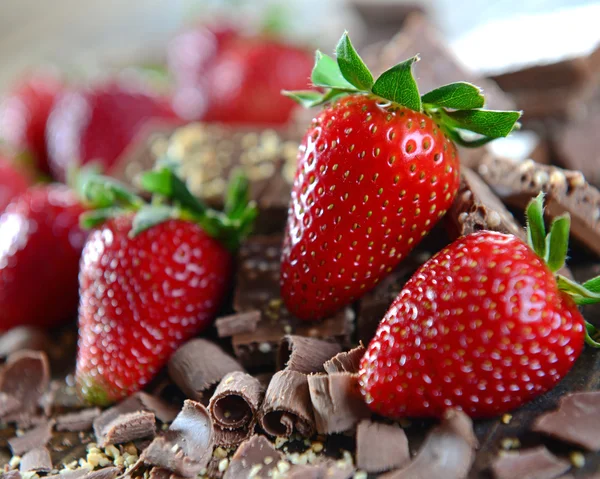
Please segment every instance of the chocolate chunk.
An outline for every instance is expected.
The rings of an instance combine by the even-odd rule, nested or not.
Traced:
[[[307,437],[312,435],[315,428],[307,378],[305,374],[294,371],[284,370],[276,373],[272,378],[266,393],[259,419],[262,428],[269,434],[273,436],[282,436],[289,437],[295,429],[299,434]]]
[[[141,454],[140,460],[147,464],[166,468],[182,476],[191,477],[199,473],[208,463],[211,457],[214,442],[213,427],[209,413],[203,405],[193,400],[186,400],[182,409],[164,435],[156,438],[151,443]]]
[[[524,209],[531,198],[536,196],[540,191],[546,192],[546,212],[552,218],[567,212],[571,215],[571,233],[594,252],[600,255],[600,191],[587,183],[580,172],[565,170],[556,167],[537,164],[532,161],[517,163],[505,159],[487,156],[479,167],[478,171],[481,176],[494,190],[500,197],[517,208]]]
[[[398,426],[372,422],[367,420],[363,420],[357,425],[356,440],[356,464],[358,468],[370,473],[374,473],[386,471],[392,469],[400,468],[410,461],[410,454],[408,444],[408,440],[404,431]]]
[[[243,371],[243,367],[234,359],[223,351],[219,346],[205,339],[193,339],[181,346],[172,356],[168,363],[168,369],[169,375],[175,384],[189,397],[196,400],[201,400],[204,392],[216,384],[228,373],[235,371]]]
[[[358,373],[360,368],[360,362],[366,350],[364,346],[361,343],[360,345],[347,352],[342,352],[333,357],[329,360],[325,362],[323,366],[325,371],[329,374],[339,372]]]
[[[256,477],[270,477],[269,471],[276,468],[278,463],[282,458],[281,453],[275,449],[271,442],[266,437],[259,435],[254,435],[245,442],[241,444],[231,460],[223,479],[240,479]]]
[[[340,344],[317,339],[295,335],[287,335],[282,338],[279,346],[277,356],[277,365],[279,370],[285,368],[289,370],[301,372],[306,374],[320,372],[324,371],[324,362],[330,359],[341,351]]]
[[[455,410],[447,410],[441,424],[433,429],[428,435],[416,456],[411,461],[408,465],[401,469],[384,475],[382,478],[389,479],[421,479],[442,477],[446,479],[465,479],[475,458],[475,450],[477,443],[474,433],[471,419],[465,413]]]
[[[79,411],[62,415],[56,416],[56,431],[86,431],[91,428],[94,420],[101,414],[101,410],[98,408],[90,408]]]
[[[52,469],[52,463],[49,451],[44,447],[39,447],[30,450],[24,454],[21,460],[20,467],[20,472],[50,472]]]
[[[569,394],[560,398],[558,410],[546,413],[536,418],[532,427],[534,431],[546,434],[593,451],[600,451],[600,391],[582,392]]]
[[[243,313],[239,313],[223,317],[216,319],[215,324],[219,338],[230,337],[236,334],[247,333],[251,333],[255,331],[258,323],[261,319],[261,315],[260,311],[250,311]]]
[[[21,402],[18,399],[11,395],[0,391],[0,418],[13,413],[19,410],[21,406]]]
[[[358,375],[347,373],[333,373],[331,374],[318,374],[308,376],[308,381],[310,396],[314,412],[317,432],[323,434],[340,433],[351,429],[362,419],[368,418],[372,415],[364,402],[358,390]]]
[[[5,358],[12,354],[25,349],[30,350],[46,350],[51,343],[46,333],[41,329],[29,326],[18,326],[0,335],[0,358]]]
[[[114,479],[122,473],[122,469],[118,467],[106,467],[101,469],[90,472],[83,478],[86,479]]]
[[[22,455],[23,453],[35,448],[44,447],[50,440],[52,436],[52,429],[54,425],[54,421],[46,421],[23,434],[23,435],[14,437],[8,440],[8,443],[12,451],[13,455]]]
[[[451,236],[455,238],[482,230],[489,230],[513,234],[523,239],[527,238],[525,232],[501,201],[484,181],[474,172],[464,166],[461,170],[461,183],[455,199],[448,213],[448,217],[452,232]]]
[[[492,463],[491,469],[496,479],[554,479],[560,476],[570,469],[571,465],[568,461],[555,457],[545,446],[540,446],[532,449],[509,452],[503,451]]]
[[[264,394],[264,389],[261,383],[253,377],[243,372],[234,372],[226,375],[221,381],[217,387],[210,401],[209,408],[214,424],[226,429],[237,429],[247,427],[254,419],[261,405]]]
[[[119,416],[111,422],[104,428],[103,433],[104,440],[99,447],[104,447],[109,444],[121,444],[143,438],[152,437],[156,434],[156,419],[154,413],[143,411],[138,412],[123,414]]]

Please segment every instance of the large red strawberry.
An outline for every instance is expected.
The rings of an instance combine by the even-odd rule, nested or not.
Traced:
[[[64,180],[70,168],[93,161],[101,164],[107,173],[148,119],[160,119],[170,122],[176,119],[166,99],[153,95],[137,86],[116,82],[112,82],[101,86],[67,91],[56,102],[50,116],[46,133],[50,166],[56,178]]]
[[[57,77],[52,74],[44,72],[39,72],[33,74],[16,85],[5,97],[0,103],[0,139],[6,142],[12,150],[19,153],[26,152],[33,155],[35,164],[42,173],[49,173],[46,148],[45,135],[46,124],[49,114],[56,97],[62,91],[62,84]]]
[[[28,324],[40,326],[52,326],[74,317],[78,302],[77,283],[78,265],[86,234],[79,226],[79,217],[84,209],[74,192],[63,185],[54,184],[32,188],[12,201],[0,218],[0,330],[7,330],[18,325]]]
[[[77,382],[85,399],[94,404],[107,404],[118,400],[142,388],[165,364],[173,352],[184,342],[206,328],[217,313],[230,285],[232,264],[232,252],[249,229],[256,213],[253,206],[247,204],[247,184],[244,180],[233,183],[225,213],[210,211],[190,194],[183,183],[166,168],[142,175],[142,182],[147,191],[160,194],[163,204],[147,205],[139,198],[108,179],[90,180],[84,190],[89,202],[106,208],[84,215],[84,223],[91,225],[107,220],[93,231],[83,251],[80,275],[79,344],[76,372]],[[164,204],[164,198],[173,198],[173,205]]]
[[[30,186],[31,182],[30,178],[22,170],[7,159],[0,156],[0,216],[13,198],[26,191],[26,189]]]
[[[373,411],[389,417],[441,417],[447,408],[459,408],[473,417],[489,417],[504,413],[520,406],[555,386],[571,368],[581,352],[585,337],[592,346],[600,346],[589,335],[584,320],[576,305],[599,301],[600,277],[579,286],[555,273],[564,265],[567,250],[569,223],[568,216],[556,219],[547,238],[542,213],[542,195],[528,207],[530,246],[515,236],[488,231],[479,232],[460,238],[425,263],[407,283],[385,316],[361,363],[360,386],[366,402]]]
[[[453,140],[471,147],[510,133],[520,113],[482,110],[484,99],[478,88],[464,82],[443,86],[421,97],[412,75],[412,65],[419,57],[412,58],[383,73],[376,81],[353,48],[345,33],[337,47],[337,61],[318,52],[312,78],[314,85],[324,88],[326,92],[304,91],[287,94],[310,107],[325,103],[326,107],[313,121],[300,146],[282,257],[281,292],[288,309],[301,318],[309,320],[322,318],[361,296],[391,271],[430,230],[451,205],[459,185],[459,160]],[[478,134],[477,138],[468,141],[462,136],[464,131]]]

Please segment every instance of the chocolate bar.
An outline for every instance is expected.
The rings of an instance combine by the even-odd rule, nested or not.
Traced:
[[[569,462],[563,459],[560,459],[553,454],[544,446],[540,446],[535,448],[513,452],[502,452],[494,461],[491,467],[496,479],[512,479],[525,477],[535,471],[538,477],[557,478],[569,470],[571,466]]]

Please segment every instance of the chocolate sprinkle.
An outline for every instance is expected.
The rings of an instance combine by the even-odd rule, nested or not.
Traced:
[[[317,432],[323,434],[340,433],[351,429],[362,419],[368,418],[372,415],[364,402],[358,390],[358,375],[347,373],[333,373],[328,375],[320,374],[307,376],[311,400],[314,411]]]
[[[204,392],[216,384],[228,373],[235,371],[243,371],[243,367],[234,359],[223,351],[220,347],[213,343],[204,339],[193,339],[185,344],[176,351],[168,362],[168,371],[171,378],[188,397],[197,400],[202,400]]]
[[[533,431],[540,432],[583,447],[592,451],[600,451],[600,391],[582,392],[570,394],[562,397],[559,402],[558,410],[546,413],[536,418],[532,427]]]
[[[568,461],[555,457],[545,446],[540,446],[535,448],[513,452],[502,452],[492,463],[491,469],[496,479],[554,479],[560,476],[570,469],[571,465]]]
[[[269,435],[290,437],[294,430],[304,436],[311,436],[315,429],[307,378],[304,374],[294,371],[284,370],[276,373],[272,378],[266,393],[259,419],[261,426]]]
[[[323,366],[325,371],[329,374],[339,372],[358,373],[360,368],[360,362],[366,350],[362,344],[349,351],[338,353],[338,354],[325,362]]]
[[[362,420],[358,425],[356,435],[356,463],[358,468],[370,473],[374,473],[381,472],[402,467],[410,460],[410,455],[407,437],[403,429],[398,426],[372,422],[367,420]]]
[[[52,429],[54,425],[54,421],[45,421],[32,429],[24,433],[23,435],[14,437],[8,440],[8,443],[12,451],[13,455],[20,455],[32,449],[43,447],[49,442],[52,436]]]
[[[281,453],[275,449],[271,442],[266,437],[259,435],[255,435],[243,443],[242,443],[232,458],[229,467],[224,475],[224,479],[241,479],[255,477],[270,477],[269,471],[277,467],[278,461],[282,459]]]
[[[56,431],[86,431],[91,428],[94,420],[101,414],[101,410],[98,408],[90,408],[79,411],[62,415],[56,416]]]
[[[258,323],[261,318],[261,312],[257,310],[239,313],[219,318],[215,320],[215,324],[219,338],[230,337],[236,334],[247,333],[251,333],[255,331]]]
[[[282,338],[278,349],[277,358],[277,366],[279,370],[285,368],[289,370],[301,372],[306,374],[320,372],[324,371],[323,363],[342,351],[339,344],[314,338],[295,335],[287,335]]]
[[[100,447],[104,447],[109,444],[119,444],[154,436],[156,432],[156,421],[154,413],[143,411],[139,411],[133,413],[123,414],[119,416],[105,427],[103,436],[104,440]]]
[[[38,447],[30,450],[24,454],[21,460],[20,467],[20,472],[28,472],[32,471],[37,472],[48,472],[52,470],[52,463],[49,451],[44,447]]]

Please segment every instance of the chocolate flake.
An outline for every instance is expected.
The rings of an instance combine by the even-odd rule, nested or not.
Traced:
[[[284,367],[288,370],[297,371],[306,374],[320,372],[324,371],[323,363],[342,351],[339,344],[318,339],[295,335],[287,335],[282,338],[279,346],[277,356],[277,363],[278,369],[283,369]]]
[[[56,419],[56,431],[86,431],[91,428],[94,420],[101,414],[101,410],[98,408],[90,408],[79,411],[57,416]]]
[[[258,310],[243,312],[219,318],[215,320],[215,324],[219,338],[230,337],[236,334],[247,333],[251,333],[255,331],[258,323],[261,318],[261,313]]]
[[[41,329],[29,326],[18,326],[0,335],[0,358],[5,358],[12,354],[22,350],[45,350],[51,343],[46,333]]]
[[[109,444],[119,444],[128,442],[143,438],[152,437],[156,434],[156,419],[154,413],[143,411],[139,411],[133,413],[123,414],[119,416],[113,421],[107,425],[103,432],[104,442],[99,446],[103,447]]]
[[[13,413],[19,410],[21,405],[20,401],[12,395],[6,393],[0,392],[0,418]]]
[[[212,455],[214,440],[213,427],[209,412],[202,404],[192,400],[186,400],[182,409],[171,425],[169,429],[163,436],[155,438],[152,442],[142,453],[140,458],[145,464],[164,467],[182,476],[191,477],[199,473],[208,463]]]
[[[20,455],[32,449],[43,447],[49,442],[52,436],[52,429],[54,425],[54,420],[49,421],[45,420],[41,424],[19,436],[16,436],[8,440],[9,445],[14,456],[15,455]]]
[[[260,435],[255,435],[240,445],[238,449],[232,458],[229,466],[224,476],[224,479],[240,479],[256,477],[270,477],[269,471],[277,467],[277,463],[283,458],[282,454],[274,448],[273,444],[265,437]]]
[[[358,373],[360,368],[360,362],[366,350],[364,346],[362,344],[346,352],[342,352],[333,357],[325,362],[323,366],[325,371],[329,374],[339,372]]]
[[[171,378],[188,397],[197,400],[201,400],[205,391],[216,384],[228,373],[235,371],[243,371],[243,367],[235,360],[214,343],[204,339],[194,339],[187,342],[174,353],[168,363],[168,371]]]
[[[410,456],[408,442],[405,432],[398,426],[372,422],[367,420],[362,420],[358,425],[356,435],[356,463],[358,468],[370,473],[374,473],[381,472],[402,467],[410,460]]]
[[[114,479],[122,473],[122,469],[118,467],[106,467],[92,472],[90,472],[84,476],[84,479]]]
[[[532,427],[534,431],[543,433],[573,444],[578,445],[592,451],[600,451],[600,391],[582,392],[568,394],[560,399],[557,411],[548,412],[536,418]]]
[[[44,447],[39,447],[30,450],[24,454],[21,460],[20,467],[20,472],[50,472],[52,469],[52,463],[49,451]]]
[[[311,436],[314,431],[314,419],[310,399],[307,376],[296,371],[283,370],[278,372],[273,376],[266,393],[259,419],[261,426],[269,435],[290,437],[294,430],[304,436]]]
[[[358,375],[347,373],[334,373],[330,374],[319,374],[307,376],[311,400],[314,411],[317,432],[321,434],[329,434],[343,432],[351,429],[362,419],[368,418],[372,415],[364,402],[358,390]]]
[[[513,452],[513,451],[508,452],[504,451],[493,461],[491,469],[496,479],[554,479],[565,473],[571,466],[569,462],[554,455],[544,446],[540,446],[535,448]]]

